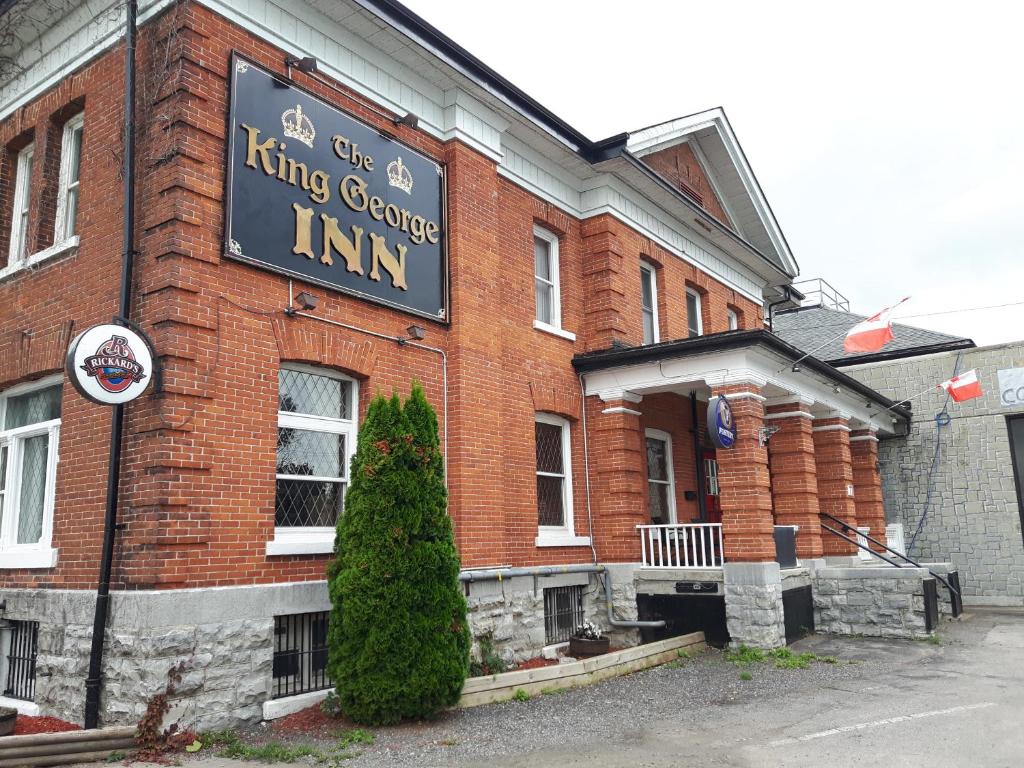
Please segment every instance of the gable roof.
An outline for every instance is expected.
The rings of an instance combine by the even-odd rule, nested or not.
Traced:
[[[718,107],[661,123],[630,132],[627,144],[627,149],[639,158],[683,142],[690,145],[738,234],[771,259],[778,268],[792,276],[799,274],[799,268],[786,239],[738,141],[723,108]]]
[[[856,324],[864,320],[866,316],[834,309],[819,305],[813,305],[777,312],[772,319],[772,332],[790,344],[811,353],[817,358],[837,367],[917,356],[939,352],[975,347],[974,340],[893,322],[894,338],[880,352],[847,354],[843,349],[845,333]]]

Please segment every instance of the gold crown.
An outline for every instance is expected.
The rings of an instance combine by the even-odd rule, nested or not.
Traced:
[[[413,184],[413,177],[407,166],[402,163],[401,157],[400,157],[388,164],[386,169],[388,178],[388,184],[402,190],[411,195]]]
[[[301,105],[297,105],[294,109],[289,109],[282,114],[282,122],[285,137],[293,138],[312,148],[315,135],[315,129],[310,119],[303,113]]]

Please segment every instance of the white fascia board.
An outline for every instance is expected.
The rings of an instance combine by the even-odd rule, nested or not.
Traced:
[[[868,407],[864,396],[840,388],[839,394],[834,391],[835,383],[819,374],[804,370],[794,374],[791,369],[792,362],[761,347],[748,348],[710,352],[595,371],[584,374],[585,393],[589,396],[611,391],[624,391],[640,395],[647,393],[670,391],[675,388],[689,390],[737,384],[751,384],[755,386],[778,388],[814,402],[817,408],[847,414],[856,421],[887,435],[894,433],[891,417],[877,402]]]

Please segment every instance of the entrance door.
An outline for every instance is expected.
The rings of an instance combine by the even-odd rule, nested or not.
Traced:
[[[704,449],[703,454],[705,486],[705,507],[708,523],[721,523],[722,518],[721,511],[718,477],[718,464],[715,451]]]
[[[677,520],[671,438],[669,434],[660,430],[647,429],[645,433],[649,495],[649,508],[652,525],[676,524]]]
[[[1018,507],[1022,522],[1022,531],[1024,531],[1024,415],[1007,416],[1012,463],[1018,500]]]

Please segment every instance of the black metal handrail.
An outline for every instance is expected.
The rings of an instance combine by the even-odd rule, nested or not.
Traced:
[[[906,555],[891,548],[869,535],[861,532],[847,522],[821,511],[821,517],[826,517],[842,526],[844,530],[853,531],[873,543],[905,561],[915,568],[926,568],[931,575],[943,584],[949,590],[950,594],[962,599],[959,590],[955,589],[947,579],[913,560]],[[858,541],[820,522],[822,528],[844,539],[877,557],[897,567],[904,567],[903,565],[872,550]]]

